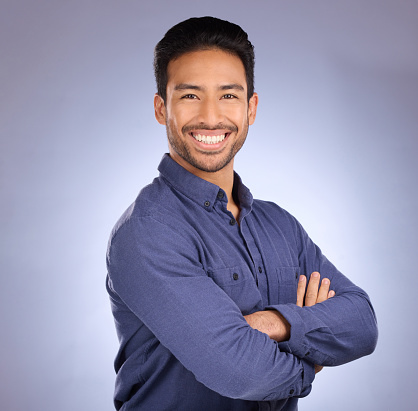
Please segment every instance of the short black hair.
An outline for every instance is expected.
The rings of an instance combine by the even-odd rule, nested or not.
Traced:
[[[247,86],[247,98],[250,99],[254,92],[254,47],[248,39],[247,33],[239,26],[230,22],[216,18],[207,16],[208,17],[192,18],[181,22],[169,29],[165,35],[155,47],[154,56],[154,70],[157,86],[157,92],[165,102],[166,98],[166,91],[168,76],[167,70],[169,62],[187,53],[202,50],[219,49],[235,55],[241,59],[245,70]]]

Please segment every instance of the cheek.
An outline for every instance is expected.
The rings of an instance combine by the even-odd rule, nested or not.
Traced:
[[[187,116],[187,112],[185,109],[177,107],[171,110],[167,113],[170,121],[170,124],[175,128],[179,130],[187,123],[187,118],[190,118]]]
[[[170,129],[177,130],[178,126],[178,117],[174,114],[172,110],[168,111],[167,112],[167,123],[170,128]]]
[[[240,103],[229,103],[231,104],[226,104],[221,108],[224,114],[228,117],[235,120],[236,121],[242,121],[242,119],[247,117],[248,111],[248,107],[246,104]]]
[[[241,127],[245,126],[248,122],[248,113],[247,109],[241,108],[236,110],[232,113],[231,114],[229,118],[239,127]]]

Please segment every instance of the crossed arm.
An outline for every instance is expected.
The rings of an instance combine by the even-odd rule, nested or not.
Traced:
[[[304,234],[298,247],[300,272],[307,274],[318,271],[327,275],[336,293],[335,298],[329,290],[330,284],[315,274],[300,279],[297,290],[297,304],[286,303],[269,306],[266,310],[243,317],[238,305],[196,263],[195,248],[190,246],[191,240],[165,224],[150,217],[129,220],[119,228],[108,252],[109,290],[123,310],[118,317],[118,322],[125,321],[127,326],[121,330],[121,339],[130,338],[131,324],[126,307],[154,334],[156,339],[188,370],[192,372],[197,380],[223,396],[248,400],[274,400],[297,396],[306,396],[310,391],[311,383],[318,368],[314,364],[334,366],[356,359],[373,351],[377,335],[374,313],[366,293],[338,272]]]
[[[281,315],[279,311],[273,310],[260,311],[244,316],[248,324],[253,328],[266,334],[272,339],[278,342],[287,341],[290,337],[291,327],[287,320]],[[307,286],[306,281],[306,276],[302,275],[299,280],[297,290],[297,304],[299,307],[310,306],[320,303],[334,296],[335,292],[330,289],[330,281],[326,277],[320,282],[320,274],[314,271]],[[315,364],[315,372],[318,372],[323,368]]]

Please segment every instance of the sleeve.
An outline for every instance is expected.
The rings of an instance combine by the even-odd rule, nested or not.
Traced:
[[[179,233],[164,222],[150,216],[127,220],[118,230],[111,240],[107,257],[110,287],[115,291],[128,307],[155,335],[162,344],[204,385],[224,396],[255,401],[283,399],[290,397],[308,395],[315,375],[312,363],[290,353],[281,351],[277,343],[264,334],[251,328],[246,322],[239,309],[229,296],[208,277],[199,261],[199,248],[196,239],[195,244],[186,232]]]
[[[321,274],[321,278],[328,277],[331,282],[331,287],[336,293],[334,297],[311,307],[299,307],[294,304],[287,304],[268,307],[280,312],[291,325],[291,335],[289,341],[279,343],[280,349],[318,365],[333,366],[340,365],[370,354],[374,351],[377,341],[378,334],[376,317],[368,295],[337,270],[333,264],[324,256],[319,248],[311,240],[300,224],[296,221],[299,255],[299,263],[302,273],[309,279],[312,272],[317,271]]]

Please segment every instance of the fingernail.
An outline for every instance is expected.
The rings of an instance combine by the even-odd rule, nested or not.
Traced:
[[[299,279],[300,282],[304,282],[306,279],[307,278],[303,275],[301,275]]]
[[[319,273],[318,272],[314,272],[313,271],[312,276],[315,278],[319,277]]]
[[[331,282],[327,279],[324,279],[323,282],[323,284],[327,285]]]
[[[330,291],[330,297],[331,297],[335,296],[335,292],[333,291],[334,290]]]

